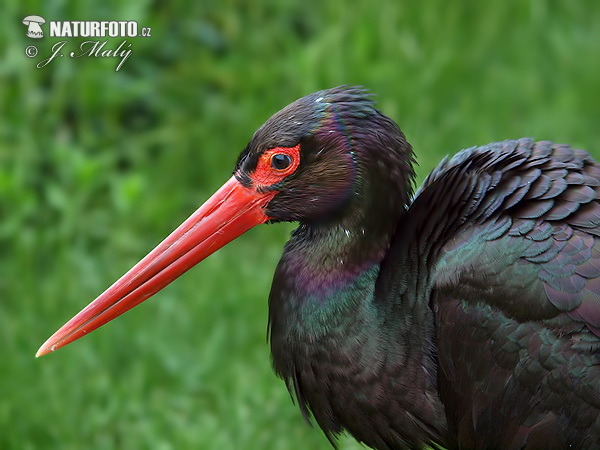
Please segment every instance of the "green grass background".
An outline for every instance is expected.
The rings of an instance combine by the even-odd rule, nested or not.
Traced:
[[[306,426],[283,385],[271,372],[269,352],[265,343],[266,305],[272,274],[292,225],[259,227],[218,252],[151,300],[102,329],[55,354],[36,360],[33,356],[40,343],[144,255],[229,177],[237,156],[258,126],[277,110],[303,94],[341,84],[360,84],[376,92],[380,108],[400,124],[418,155],[420,180],[444,155],[472,145],[525,136],[568,143],[600,155],[600,8],[596,1],[331,1],[130,1],[79,2],[3,0],[0,9],[0,449],[329,449],[322,432]],[[131,39],[133,54],[118,73],[115,59],[62,58],[39,70],[35,66],[58,39],[29,40],[22,18],[36,13],[50,20],[133,20],[152,28],[152,37]],[[25,46],[36,43],[41,53],[34,59],[25,57]],[[71,38],[66,48],[74,51],[83,39]],[[349,438],[343,438],[343,449],[360,448]],[[107,48],[115,48],[121,39],[111,39]]]

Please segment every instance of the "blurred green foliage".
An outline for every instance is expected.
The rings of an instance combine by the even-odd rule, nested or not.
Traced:
[[[0,342],[0,449],[150,448],[155,449],[329,449],[321,432],[306,427],[282,384],[272,373],[265,337],[267,296],[273,271],[291,225],[257,228],[214,255],[145,304],[87,338],[39,361],[32,358],[37,348],[54,331],[146,253],[228,178],[238,154],[256,129],[270,115],[299,96],[340,84],[360,84],[376,92],[380,108],[400,124],[418,155],[420,180],[447,153],[497,140],[527,136],[569,143],[600,155],[600,10],[596,1],[368,1],[188,1],[82,2],[4,0],[0,8]],[[151,38],[131,38],[133,54],[116,73],[114,58],[59,58],[40,70],[34,64],[49,56],[57,38],[29,39],[21,19],[35,13],[49,20],[134,20],[153,29]],[[40,51],[36,58],[25,57],[25,48],[35,43]],[[68,48],[73,51],[85,39],[69,38]],[[360,448],[349,438],[342,439],[343,448]],[[114,38],[106,48],[115,48],[122,39]]]

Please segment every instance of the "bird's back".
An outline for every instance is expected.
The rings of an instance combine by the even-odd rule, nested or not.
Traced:
[[[560,145],[523,139],[464,150],[451,159],[443,161],[429,176],[417,194],[399,228],[382,271],[381,291],[394,283],[417,298],[426,298],[434,312],[438,360],[438,389],[445,405],[451,439],[458,448],[596,448],[600,443],[600,212],[600,167],[587,152]]]

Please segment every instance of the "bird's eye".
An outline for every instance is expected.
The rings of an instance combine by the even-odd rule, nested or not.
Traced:
[[[256,164],[256,168],[251,173],[251,177],[254,183],[260,186],[267,186],[277,184],[296,170],[300,163],[300,143],[294,147],[276,147],[263,152],[260,156]]]
[[[283,170],[287,168],[291,165],[292,161],[291,157],[289,155],[281,153],[277,153],[272,156],[271,161],[271,165],[274,169],[279,170]]]

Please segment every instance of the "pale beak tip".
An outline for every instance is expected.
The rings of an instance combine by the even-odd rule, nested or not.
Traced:
[[[38,358],[54,351],[55,350],[55,346],[50,346],[48,345],[48,341],[46,341],[38,350],[35,355],[36,358]]]

